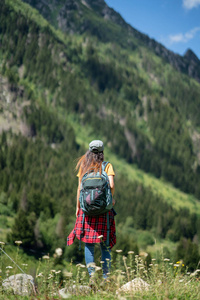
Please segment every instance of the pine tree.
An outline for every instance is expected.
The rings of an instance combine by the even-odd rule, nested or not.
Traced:
[[[9,237],[13,242],[17,240],[21,240],[23,242],[23,246],[25,247],[29,247],[34,245],[34,226],[32,220],[28,218],[27,213],[20,209],[18,213],[15,218],[14,224],[12,228],[10,237]]]

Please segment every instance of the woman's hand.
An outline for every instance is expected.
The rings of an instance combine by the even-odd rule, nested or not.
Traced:
[[[115,204],[115,200],[116,199],[112,198],[112,203],[113,207]]]
[[[79,209],[81,208],[77,207],[76,208],[76,217],[77,217],[79,213]]]

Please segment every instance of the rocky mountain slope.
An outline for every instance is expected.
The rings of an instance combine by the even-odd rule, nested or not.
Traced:
[[[143,45],[147,47],[158,56],[163,58],[167,62],[171,64],[175,69],[194,78],[200,82],[200,61],[194,53],[189,48],[183,56],[176,54],[166,48],[161,44],[135,29],[124,21],[120,14],[116,12],[106,4],[105,0],[99,0],[95,1],[91,0],[61,0],[57,1],[49,0],[22,0],[28,3],[35,8],[54,26],[67,33],[90,34],[105,42],[116,42],[127,47],[133,48],[139,45]],[[105,32],[105,24],[110,25],[109,29],[109,34]],[[133,13],[133,19],[134,17],[134,11]]]

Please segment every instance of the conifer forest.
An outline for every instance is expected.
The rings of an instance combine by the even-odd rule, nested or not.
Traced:
[[[173,59],[162,56],[163,46],[127,25],[120,15],[111,10],[105,19],[102,11],[106,4],[103,0],[94,1],[68,0],[51,1],[15,0],[0,0],[0,173],[0,239],[12,249],[16,240],[24,242],[20,247],[24,254],[38,258],[46,253],[53,254],[56,248],[60,247],[63,251],[63,259],[69,262],[80,263],[84,262],[84,252],[78,250],[78,240],[70,247],[66,247],[66,240],[75,223],[77,180],[75,168],[78,159],[88,148],[88,143],[94,139],[103,140],[105,147],[105,159],[112,163],[116,174],[115,185],[117,244],[113,249],[122,249],[125,255],[132,249],[138,254],[143,250],[152,256],[157,254],[157,246],[162,245],[164,255],[174,261],[181,259],[191,272],[198,268],[200,257],[200,64],[195,67],[196,73],[189,73],[190,63],[189,58],[174,55]],[[65,6],[66,16],[59,11]],[[176,67],[181,62],[182,68]],[[53,5],[48,7],[47,2]]]

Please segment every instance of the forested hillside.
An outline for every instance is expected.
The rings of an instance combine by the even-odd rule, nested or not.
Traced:
[[[169,63],[177,70],[194,78],[200,83],[200,61],[196,55],[189,48],[183,56],[178,55],[167,49],[161,44],[127,24],[121,15],[108,6],[104,0],[67,0],[69,1],[61,0],[56,1],[52,0],[47,1],[43,0],[22,0],[27,3],[28,3],[38,10],[56,29],[60,29],[64,32],[71,34],[77,33],[83,35],[96,37],[100,41],[108,43],[109,42],[113,43],[114,42],[123,47],[133,50],[139,45],[144,46],[160,57],[162,57],[165,62]],[[134,17],[134,11],[133,13],[133,19]]]
[[[0,190],[2,237],[8,232],[7,238],[9,242],[22,239],[24,247],[53,251],[58,245],[65,249],[66,237],[74,225],[75,201],[77,180],[74,170],[76,163],[75,159],[84,153],[88,142],[94,138],[101,138],[105,143],[107,152],[111,153],[109,160],[116,156],[121,166],[116,172],[116,193],[119,229],[118,233],[120,246],[127,249],[127,233],[129,236],[129,246],[135,247],[134,230],[145,230],[149,232],[146,246],[154,242],[153,236],[177,242],[182,238],[189,239],[198,244],[199,229],[200,169],[199,142],[200,142],[198,109],[200,105],[200,84],[194,79],[178,71],[148,48],[138,42],[135,37],[131,37],[135,47],[125,47],[110,37],[109,41],[104,41],[90,35],[66,34],[53,27],[33,8],[19,0],[3,0],[0,13],[0,141]],[[155,190],[151,186],[147,186],[139,179],[131,178],[130,174],[125,174],[127,170],[126,166],[141,170],[160,180],[160,184],[173,186],[190,195],[192,209],[186,209],[183,204],[177,206],[175,201],[181,200]],[[67,249],[65,254],[68,259],[74,254],[77,260],[78,255]],[[104,27],[112,25],[102,20]],[[79,128],[83,129],[81,136]]]

